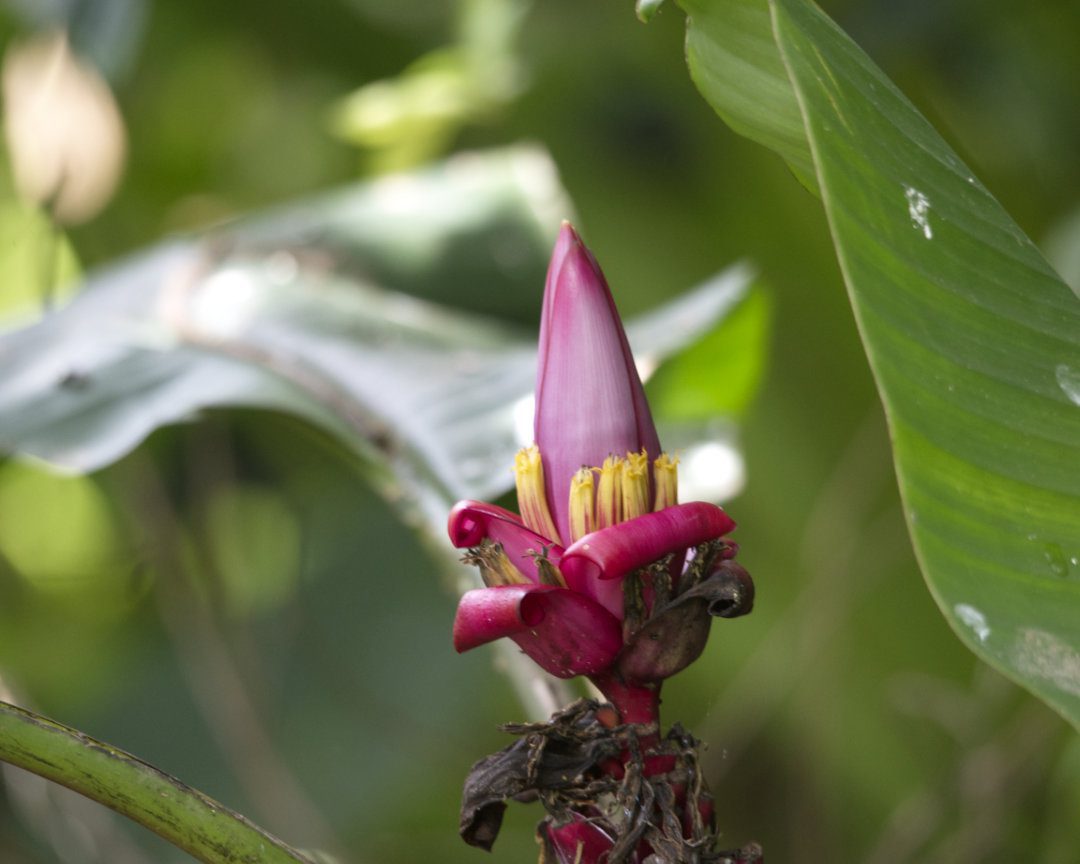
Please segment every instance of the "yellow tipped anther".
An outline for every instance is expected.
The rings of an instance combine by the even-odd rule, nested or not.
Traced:
[[[630,520],[649,512],[649,462],[647,453],[643,450],[637,453],[628,453],[622,463],[621,493],[622,501],[622,520]]]
[[[617,524],[622,521],[622,494],[621,490],[622,474],[622,460],[615,456],[610,456],[605,459],[603,464],[599,469],[599,479],[596,492],[596,528],[600,529]]]
[[[576,472],[571,479],[569,498],[569,525],[572,542],[595,530],[595,487],[592,468],[583,467]]]
[[[528,584],[530,580],[512,563],[500,544],[485,539],[479,547],[470,550],[462,560],[466,563],[478,566],[485,585],[492,587],[519,584]]]
[[[654,462],[654,477],[656,493],[653,510],[658,511],[678,504],[677,491],[678,480],[677,473],[678,458],[673,459],[663,452]]]
[[[538,446],[534,444],[517,452],[514,468],[520,514],[525,525],[533,531],[557,543],[562,541],[553,521],[548,505],[545,488],[543,464]]]
[[[534,562],[536,566],[539,584],[544,585],[550,585],[563,587],[567,587],[565,580],[558,568],[547,558],[546,550],[542,553],[534,553]]]
[[[512,564],[505,552],[500,549],[498,554],[488,561],[490,569],[481,568],[481,575],[487,585],[498,585],[529,584],[529,579],[516,567]]]

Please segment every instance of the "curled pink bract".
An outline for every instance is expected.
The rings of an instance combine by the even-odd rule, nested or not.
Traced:
[[[735,522],[718,506],[705,502],[692,502],[674,506],[596,531],[581,538],[563,551],[560,567],[569,588],[594,598],[614,614],[621,617],[622,601],[618,580],[632,572],[673,553],[677,554],[704,542],[721,537],[735,528]]]
[[[493,504],[472,500],[465,500],[457,503],[451,511],[448,523],[448,531],[452,544],[457,548],[477,547],[485,539],[500,544],[510,560],[529,581],[537,582],[536,567],[531,563],[532,556],[544,554],[552,564],[558,566],[563,551],[563,547],[527,528],[517,514]]]
[[[609,667],[623,646],[621,623],[597,603],[587,597],[557,586],[537,585],[510,585],[475,589],[463,595],[455,617],[453,635],[455,650],[463,652],[503,637],[510,637],[539,665],[551,674],[563,678],[595,673]]]

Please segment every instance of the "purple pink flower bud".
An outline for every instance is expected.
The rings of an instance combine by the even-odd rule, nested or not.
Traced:
[[[564,222],[553,253],[543,302],[536,390],[535,443],[519,452],[514,465],[520,514],[478,501],[461,501],[450,514],[449,533],[454,546],[471,550],[466,558],[479,566],[487,587],[468,592],[461,600],[454,628],[454,646],[461,652],[504,636],[512,639],[539,665],[558,677],[598,676],[612,667],[635,629],[678,593],[684,563],[700,548],[719,541],[736,526],[722,509],[706,502],[677,503],[677,461],[663,452],[614,300],[598,264],[570,225]],[[629,611],[634,620],[628,624],[626,579],[640,578],[641,607]],[[665,560],[671,584],[657,589],[648,570]],[[690,649],[674,653],[690,662],[705,645],[700,634]],[[624,666],[640,672],[643,667],[640,651],[638,661]]]

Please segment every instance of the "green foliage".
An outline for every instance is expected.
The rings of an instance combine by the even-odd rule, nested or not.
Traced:
[[[685,21],[676,4],[639,3],[653,19],[642,27],[628,3],[501,3],[507,16],[491,21],[495,60],[513,62],[512,92],[467,106],[429,140],[402,140],[402,154],[540,143],[575,200],[538,211],[541,235],[571,215],[599,257],[625,314],[657,306],[734,259],[749,260],[768,291],[731,308],[722,332],[660,365],[649,386],[668,442],[689,416],[695,434],[710,430],[703,406],[738,410],[748,483],[728,508],[739,523],[740,556],[760,587],[755,614],[717,629],[703,658],[665,688],[664,714],[711,743],[704,760],[726,838],[763,841],[771,861],[1073,861],[1080,770],[1074,735],[1054,713],[976,660],[952,633],[919,577],[892,471],[889,437],[836,265],[836,250],[819,206],[772,151],[730,133],[702,103],[685,71]],[[196,417],[164,398],[160,427],[124,458],[86,478],[57,482],[37,462],[0,468],[7,531],[0,547],[0,683],[20,701],[141,755],[304,848],[335,849],[343,862],[476,861],[453,833],[462,777],[473,759],[506,743],[494,725],[527,716],[486,653],[454,656],[448,635],[459,571],[411,529],[381,496],[395,485],[322,410],[301,422],[277,410],[205,409]],[[466,6],[422,0],[155,4],[90,0],[72,22],[75,46],[99,43],[131,137],[129,169],[113,205],[69,236],[89,272],[183,230],[174,248],[204,248],[212,271],[228,264],[260,276],[289,273],[280,245],[303,262],[304,283],[276,293],[274,326],[329,334],[336,319],[364,320],[365,287],[410,291],[438,306],[498,316],[507,325],[478,331],[525,350],[533,338],[546,249],[510,242],[481,217],[489,197],[427,192],[422,209],[346,208],[349,195],[314,196],[376,166],[328,134],[328,120],[346,97],[372,82],[404,82],[420,59],[463,43]],[[899,4],[885,0],[830,0],[827,8],[931,119],[1033,238],[1076,209],[1080,139],[1075,77],[1080,12],[1060,2]],[[5,772],[0,815],[0,859],[27,862],[180,862],[188,857],[15,772]],[[805,127],[763,3],[694,3],[698,25],[729,14],[721,46],[744,70],[738,86],[706,95],[801,165],[800,181],[818,188]],[[69,595],[38,591],[7,549],[50,534],[28,516],[57,526],[55,557],[96,566],[71,573]],[[151,338],[86,391],[70,377],[68,397],[127,393],[163,350],[184,356],[176,342]],[[492,862],[533,859],[534,811],[512,807]],[[900,238],[920,250],[941,240],[940,199],[927,194],[933,241],[912,226],[902,188],[885,210]],[[34,278],[0,290],[40,296],[39,251],[5,228],[3,248],[22,256]],[[769,321],[768,362],[733,351],[736,341],[765,344],[740,326],[764,311]],[[421,211],[466,229],[444,244],[416,225]],[[256,217],[207,233],[206,227],[298,198],[277,220]],[[1064,277],[1075,235],[1062,220],[1053,261]],[[97,318],[80,335],[132,343],[144,330],[108,331]],[[32,394],[45,401],[72,367],[61,361]],[[494,450],[481,474],[503,487],[510,475]],[[763,387],[748,407],[735,384],[761,375]],[[279,406],[295,411],[300,392],[278,379]],[[69,418],[72,434],[93,429],[94,412]],[[10,386],[17,368],[0,353],[0,385]],[[300,301],[306,293],[327,299],[324,318]],[[0,14],[3,36],[15,33],[14,5]]]
[[[339,137],[361,148],[372,171],[403,170],[436,158],[451,146],[463,127],[488,119],[522,92],[524,74],[515,48],[529,6],[516,0],[464,0],[458,5],[455,43],[423,55],[394,78],[367,83],[337,103],[331,115],[331,130]]]
[[[929,587],[956,631],[974,651],[1080,723],[1080,470],[1080,418],[1075,377],[1080,366],[1080,303],[984,187],[878,69],[823,14],[804,3],[687,4],[690,20],[690,63],[700,88],[736,128],[780,152],[801,178],[812,163],[841,265],[890,424],[898,473],[913,537]]]
[[[551,238],[536,214],[567,205],[548,159],[532,148],[465,155],[417,174],[380,180],[217,233],[198,243],[170,243],[90,280],[74,303],[37,324],[10,335],[1,346],[20,371],[0,383],[0,417],[11,452],[38,457],[66,470],[92,471],[116,461],[158,428],[204,408],[253,405],[287,411],[322,426],[382,470],[386,493],[405,508],[416,507],[440,530],[442,520],[419,503],[435,494],[447,509],[457,498],[501,494],[508,486],[507,466],[522,442],[515,410],[528,395],[534,364],[532,342],[519,342],[492,319],[417,298],[427,290],[447,296],[459,282],[462,303],[472,300],[471,284],[512,290],[516,282],[541,283]],[[740,304],[749,284],[749,272],[736,267],[674,303],[628,325],[636,350],[656,361],[703,338],[715,344],[714,326]],[[761,352],[766,319],[750,316],[745,348]],[[302,253],[288,250],[303,241]]]
[[[363,460],[369,479],[418,530],[438,537],[454,499],[506,492],[513,453],[520,447],[518,407],[529,395],[535,363],[533,341],[521,342],[498,320],[419,298],[424,293],[476,301],[470,282],[511,292],[516,282],[541,284],[552,238],[537,214],[568,206],[549,161],[533,147],[464,155],[418,173],[379,180],[222,230],[201,241],[174,241],[92,278],[69,306],[0,339],[0,349],[19,371],[0,381],[0,419],[8,449],[70,471],[99,471],[128,455],[158,429],[210,408],[257,406],[301,417],[335,437]],[[131,529],[173,632],[208,642],[197,654],[219,653],[217,628],[276,613],[298,601],[303,527],[295,508],[263,485],[229,483],[233,459],[213,441],[199,449],[192,470],[197,500],[188,519],[180,519],[161,480],[136,452],[112,482],[122,510],[136,506],[142,515]],[[67,599],[99,621],[112,593],[123,617],[134,581],[120,551],[109,499],[90,478],[56,479],[12,461],[0,475],[0,536],[13,600],[27,590]],[[740,266],[627,326],[636,349],[657,361],[697,341],[713,342],[724,318],[747,305],[750,271]],[[39,663],[52,657],[18,628],[8,628],[25,649],[22,662],[8,661],[9,672],[36,681],[38,695],[70,688],[72,675],[88,676],[82,663],[66,664],[65,675],[43,675]],[[131,815],[128,792],[101,784],[93,796]],[[223,712],[259,724],[241,691],[224,700]],[[751,315],[746,345],[757,350],[764,342],[765,318]],[[195,665],[228,690],[235,685],[227,665],[210,673],[202,660]],[[362,579],[396,568],[365,553]],[[12,750],[30,746],[20,736],[34,724],[13,729]],[[10,603],[16,621],[34,608],[28,603]],[[74,769],[69,766],[49,777],[62,780]]]
[[[94,741],[83,733],[0,701],[0,754],[6,762],[32,771],[115,808],[155,831],[200,861],[217,864],[313,864],[313,860],[250,824],[247,820],[134,757],[106,743]]]
[[[36,318],[48,304],[67,299],[79,273],[79,266],[73,250],[64,234],[38,209],[17,199],[9,192],[0,199],[0,275],[0,331],[16,324],[23,324]]]
[[[767,355],[771,299],[765,291],[759,288],[752,292],[721,324],[696,343],[665,363],[649,381],[648,392],[652,408],[662,417],[676,421],[699,420],[741,416],[748,410],[764,376]]]

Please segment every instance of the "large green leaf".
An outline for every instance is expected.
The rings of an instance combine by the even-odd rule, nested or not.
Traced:
[[[688,14],[688,57],[694,79],[710,103],[737,130],[775,149],[804,180],[809,159],[825,209],[856,318],[888,417],[900,485],[917,554],[931,592],[954,629],[970,648],[1080,725],[1080,302],[982,184],[867,56],[814,5],[799,0],[681,0]]]
[[[0,336],[0,451],[36,457],[69,472],[93,471],[121,457],[159,426],[180,422],[210,407],[254,406],[292,412],[324,428],[390,471],[381,475],[398,501],[403,490],[436,522],[444,521],[447,499],[497,496],[513,481],[509,467],[531,417],[530,397],[535,367],[535,335],[516,332],[494,315],[510,293],[526,291],[537,307],[555,230],[570,206],[547,155],[531,147],[465,155],[424,172],[388,177],[216,231],[202,238],[172,241],[92,277],[70,304],[36,324]],[[650,366],[702,338],[746,297],[752,280],[748,267],[736,266],[627,326],[631,345]]]
[[[687,58],[693,80],[714,109],[736,131],[778,152],[787,162],[799,179],[811,189],[816,189],[816,174],[799,107],[773,33],[768,4],[762,0],[687,0],[681,3],[688,13]]]

